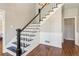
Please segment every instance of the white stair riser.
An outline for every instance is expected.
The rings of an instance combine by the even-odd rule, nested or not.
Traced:
[[[23,31],[40,31],[37,29],[26,29]]]
[[[24,31],[20,34],[33,34],[41,31]]]
[[[27,27],[40,27],[40,25],[38,24],[31,24]]]
[[[41,27],[29,26],[27,27],[25,28],[39,28]]]
[[[20,33],[23,34],[23,33],[26,34],[36,34],[34,33],[38,34],[40,31],[39,30],[35,31],[29,31],[31,30],[27,31],[24,31]]]
[[[34,28],[36,27],[27,27],[25,28],[30,30],[31,29],[37,30],[35,29],[39,30],[41,28],[38,27]]]

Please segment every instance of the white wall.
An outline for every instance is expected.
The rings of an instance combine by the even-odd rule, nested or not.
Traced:
[[[51,15],[51,18],[50,16],[42,26],[41,24],[41,30],[40,28],[41,32],[40,35],[41,43],[44,44],[45,44],[57,47],[61,48],[62,46],[62,8],[60,7],[56,12]],[[46,41],[50,42],[48,43],[44,41]]]
[[[65,10],[63,12],[64,18],[69,18],[67,17],[71,18],[77,16],[78,10],[78,8],[74,7],[70,8],[62,8]]]
[[[0,5],[0,9],[6,10],[5,11],[5,45],[7,45],[16,35],[16,29],[18,28],[22,28],[22,27],[26,25],[24,24],[27,24],[35,15],[36,11],[35,10],[36,4],[30,3],[32,4],[28,3],[16,3],[18,4],[14,3],[3,3],[1,4]]]
[[[68,18],[64,19],[64,39],[69,40],[75,40],[75,18]]]

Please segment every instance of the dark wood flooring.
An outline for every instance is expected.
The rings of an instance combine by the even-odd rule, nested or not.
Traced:
[[[62,45],[62,48],[53,47],[51,46],[43,45],[41,44],[28,54],[28,56],[79,56],[79,47],[74,44],[74,41],[67,40],[66,39]]]

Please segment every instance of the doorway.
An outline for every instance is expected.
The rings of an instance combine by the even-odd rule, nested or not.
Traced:
[[[75,44],[75,18],[64,18],[64,30],[63,37],[64,35],[64,40],[70,40],[74,41]]]

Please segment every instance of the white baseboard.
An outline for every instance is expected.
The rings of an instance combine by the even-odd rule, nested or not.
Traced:
[[[67,38],[69,37],[63,39],[70,40],[76,40],[72,38]]]

